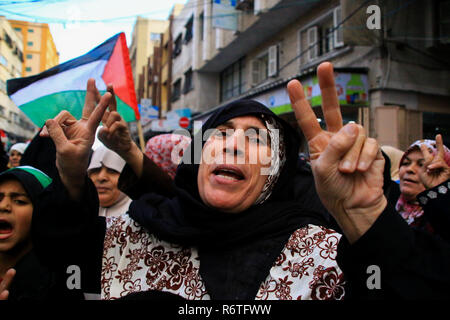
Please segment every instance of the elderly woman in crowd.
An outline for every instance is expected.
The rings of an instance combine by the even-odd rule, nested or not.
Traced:
[[[450,150],[443,143],[441,135],[437,135],[436,140],[432,140],[424,139],[415,141],[406,151],[401,158],[399,168],[400,188],[401,194],[395,206],[396,209],[406,221],[411,226],[427,230],[434,233],[437,232],[445,238],[450,239],[450,233],[449,229],[450,225],[450,207],[449,203],[444,201],[438,206],[434,205],[432,210],[428,210],[424,213],[424,205],[429,206],[440,201],[441,197],[445,197],[447,192],[443,192],[450,187],[445,185],[445,181],[450,179]],[[435,156],[432,169],[440,169],[431,178],[425,172],[430,170],[427,166],[431,164],[429,158]],[[428,190],[444,183],[437,192]],[[448,222],[443,224],[444,220]],[[439,163],[439,167],[435,166]]]
[[[383,193],[384,160],[376,140],[366,137],[363,128],[354,124],[342,125],[331,63],[322,63],[317,70],[323,100],[323,109],[328,131],[322,130],[305,96],[301,84],[295,80],[288,84],[289,95],[300,126],[308,141],[317,192],[324,205],[342,229],[344,236],[326,227],[321,214],[292,200],[292,175],[295,171],[298,154],[298,138],[293,129],[264,106],[252,100],[236,101],[217,110],[204,125],[201,134],[206,130],[205,140],[194,138],[177,171],[174,196],[168,197],[155,192],[147,194],[132,202],[128,214],[98,222],[95,212],[97,198],[92,186],[83,174],[87,167],[89,150],[93,142],[95,130],[109,104],[105,126],[99,134],[102,141],[130,164],[138,178],[143,173],[143,155],[135,144],[114,142],[125,141],[126,125],[112,106],[111,95],[107,93],[99,99],[98,105],[88,97],[82,119],[78,121],[66,113],[46,122],[46,126],[57,148],[57,164],[60,175],[46,191],[53,201],[35,223],[35,230],[45,237],[49,225],[57,226],[60,234],[65,235],[64,230],[74,235],[94,225],[99,226],[96,234],[105,235],[95,265],[103,264],[96,277],[101,286],[102,298],[138,297],[153,292],[168,292],[187,299],[339,299],[344,297],[342,268],[349,281],[350,297],[371,297],[367,283],[367,267],[376,263],[383,271],[381,289],[374,293],[376,297],[395,296],[399,297],[448,296],[448,270],[450,250],[447,243],[416,232],[390,207]],[[68,218],[72,214],[61,215],[60,207],[71,209],[79,215],[79,219]],[[430,246],[436,249],[430,258]],[[91,80],[87,90],[94,90]],[[75,156],[80,160],[75,163],[71,161]]]
[[[100,145],[93,151],[91,160],[87,170],[89,178],[92,180],[97,190],[100,205],[99,210],[99,215],[104,217],[121,215],[128,210],[131,200],[128,196],[119,190],[118,185],[119,176],[126,163],[119,155],[105,147],[104,145]]]
[[[167,292],[188,299],[339,299],[344,298],[343,277],[335,261],[336,246],[341,235],[326,227],[321,214],[294,201],[292,179],[297,167],[299,139],[294,129],[261,104],[250,100],[241,100],[223,107],[208,119],[200,133],[199,148],[191,144],[175,177],[175,197],[167,197],[155,192],[147,194],[132,202],[128,214],[108,219],[98,232],[105,234],[103,249],[97,260],[102,261],[101,284],[102,299],[112,299],[158,291]],[[57,157],[62,182],[71,197],[86,208],[77,214],[84,216],[76,221],[92,225],[95,218],[92,214],[96,196],[92,191],[92,187],[60,151],[60,143],[68,142],[57,123],[65,120],[57,119],[47,123],[48,129],[59,151]],[[113,110],[110,115],[116,121],[104,121],[105,127],[98,135],[105,144],[111,147],[112,133],[107,129],[125,125]],[[95,126],[90,127],[102,107],[96,107],[88,119],[78,121],[78,125],[87,125],[91,133],[85,136],[91,141]],[[137,163],[141,163],[143,155],[133,143],[128,150],[115,149],[123,158],[130,159],[130,154],[136,152]],[[58,205],[55,201],[46,213],[52,221],[57,214]],[[86,143],[78,155],[83,163],[90,145]],[[64,224],[64,217],[58,217],[62,228],[77,228],[76,223]],[[56,183],[47,191],[51,193],[64,188]],[[43,233],[46,223],[41,219],[36,230]],[[106,103],[104,95],[99,104]],[[206,142],[201,138],[206,131]],[[65,205],[71,208],[80,206]]]

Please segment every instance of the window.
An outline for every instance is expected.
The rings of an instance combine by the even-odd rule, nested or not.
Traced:
[[[27,54],[26,57],[28,59],[32,59],[33,55],[32,57],[32,54]]]
[[[0,53],[0,64],[4,65],[6,68],[8,65],[6,58],[2,55]]]
[[[192,76],[193,78],[192,68],[190,68],[185,74],[185,78],[183,92],[185,94],[192,90],[193,88],[193,81]]]
[[[175,81],[173,85],[172,98],[172,102],[178,100],[180,98],[181,94],[181,79],[179,79]]]
[[[23,31],[22,30],[20,27],[16,27],[13,29],[19,32]]]
[[[220,77],[221,91],[220,100],[225,101],[233,97],[238,96],[244,92],[244,84],[243,77],[244,69],[243,71],[244,66],[243,59],[239,60],[221,72]]]
[[[321,17],[310,26],[299,31],[298,50],[300,57],[299,61],[300,65],[305,64],[314,60],[321,56],[334,51],[335,49],[344,45],[343,40],[343,30],[340,24],[342,20],[341,13],[341,8],[337,7],[325,15]]]
[[[256,85],[262,82],[270,77],[276,76],[278,72],[278,45],[270,46],[267,51],[252,61],[252,85]]]
[[[174,43],[174,47],[173,56],[174,57],[178,56],[181,52],[182,42],[182,36],[183,35],[179,34]]]
[[[5,32],[4,35],[4,39],[7,44],[10,48],[13,48],[13,45],[11,37]]]
[[[34,29],[28,29],[29,34],[30,33],[34,33]]]
[[[150,40],[153,41],[160,41],[161,38],[161,34],[157,33],[150,33]]]
[[[189,42],[192,39],[193,35],[193,17],[192,15],[188,21],[185,26],[186,30],[185,34],[184,41],[185,44]]]
[[[32,68],[31,67],[27,67],[24,69],[28,72],[31,72],[32,70]]]
[[[33,42],[32,41],[28,41],[27,44],[29,46],[33,46]]]
[[[1,106],[0,107],[0,117],[5,117],[5,107]]]

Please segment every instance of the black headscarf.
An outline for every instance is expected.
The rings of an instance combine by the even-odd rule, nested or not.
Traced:
[[[251,100],[238,100],[219,109],[208,119],[194,138],[189,148],[185,153],[185,157],[190,157],[190,162],[185,158],[178,168],[175,180],[177,194],[172,200],[155,194],[149,194],[132,203],[129,210],[130,216],[142,225],[151,233],[164,240],[186,246],[194,246],[199,249],[200,265],[200,273],[205,283],[206,288],[212,299],[254,299],[261,284],[269,273],[270,269],[289,238],[294,231],[308,224],[325,225],[326,221],[321,213],[315,212],[294,201],[292,178],[296,171],[300,137],[295,130],[286,122],[277,116],[262,104]],[[255,205],[240,213],[230,214],[206,206],[202,201],[198,192],[197,177],[198,173],[201,148],[195,148],[196,143],[204,144],[202,134],[208,129],[212,129],[233,118],[252,115],[262,119],[268,116],[275,120],[282,129],[285,144],[286,160],[270,197],[263,203]]]

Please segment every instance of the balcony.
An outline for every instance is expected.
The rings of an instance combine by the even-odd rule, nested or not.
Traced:
[[[281,0],[275,5],[266,11],[259,14],[259,18],[250,26],[246,29],[240,31],[236,38],[227,45],[213,57],[202,66],[199,71],[206,72],[220,72],[232,63],[236,61],[247,53],[266,41],[270,39],[275,35],[298,19],[315,6],[322,4],[325,1],[307,1],[303,2],[296,0]],[[241,2],[254,2],[252,1],[238,1]]]

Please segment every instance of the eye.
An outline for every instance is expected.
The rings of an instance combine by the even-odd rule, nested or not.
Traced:
[[[27,205],[31,202],[29,200],[21,199],[16,199],[12,200],[15,201],[13,202],[19,205]]]

